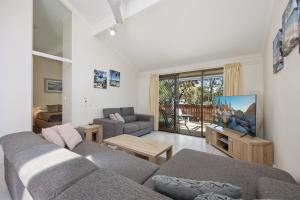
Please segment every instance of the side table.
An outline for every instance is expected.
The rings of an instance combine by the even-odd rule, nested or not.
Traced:
[[[100,125],[85,125],[80,127],[83,129],[85,136],[85,140],[92,141],[93,141],[93,136],[95,133],[96,142],[98,143],[102,143],[103,139],[103,127]]]

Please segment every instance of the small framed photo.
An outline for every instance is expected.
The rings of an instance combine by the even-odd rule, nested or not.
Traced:
[[[284,60],[282,46],[282,29],[280,29],[277,34],[273,42],[273,72],[274,74],[277,73],[284,68]]]
[[[290,53],[296,46],[299,42],[299,17],[298,0],[290,0],[288,5],[283,15],[283,54],[286,58]]]
[[[94,73],[94,88],[105,89],[107,89],[107,72],[102,71],[100,70],[96,70],[95,68]]]
[[[44,81],[44,89],[46,93],[62,93],[63,89],[62,80],[53,79],[47,78],[45,78]]]
[[[112,70],[110,70],[110,86],[116,87],[120,87],[120,72]]]

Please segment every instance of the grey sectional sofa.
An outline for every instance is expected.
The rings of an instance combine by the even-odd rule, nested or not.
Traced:
[[[171,199],[154,191],[151,177],[155,175],[165,175],[198,180],[210,180],[230,183],[242,187],[242,195],[245,200],[263,197],[265,199],[299,199],[300,187],[290,174],[281,170],[231,159],[191,150],[183,150],[176,154],[171,160],[160,166],[118,150],[113,150],[104,145],[83,141],[71,151],[52,144],[32,132],[23,132],[4,136],[0,140],[5,156],[5,177],[8,188],[13,200],[35,199],[40,200],[113,200],[168,200]]]
[[[112,137],[123,134],[128,134],[137,136],[141,136],[150,133],[154,128],[154,120],[153,116],[149,115],[139,114],[135,114],[134,109],[133,107],[123,107],[121,108],[107,108],[103,109],[103,114],[104,118],[100,118],[94,119],[94,124],[99,124],[103,126],[103,138],[105,139],[111,137]],[[124,118],[125,122],[126,123],[123,123],[119,121],[111,120],[109,117],[110,114],[116,114],[114,113],[119,113]]]

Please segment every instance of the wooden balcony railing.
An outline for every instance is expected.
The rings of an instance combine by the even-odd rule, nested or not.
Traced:
[[[201,113],[202,105],[200,104],[179,104],[178,107],[181,111],[183,115],[184,114],[192,115],[191,121],[195,121],[198,122],[202,121],[207,123],[211,123],[213,119],[212,114],[212,105],[203,105],[203,120],[201,117]],[[170,104],[160,104],[160,110],[167,110],[169,111],[174,107]]]

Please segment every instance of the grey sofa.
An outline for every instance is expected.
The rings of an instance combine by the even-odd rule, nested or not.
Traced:
[[[103,137],[104,139],[112,137],[123,134],[128,134],[137,136],[141,136],[150,133],[154,128],[154,119],[152,115],[135,114],[134,109],[133,107],[124,107],[120,108],[107,108],[103,109],[103,114],[104,118],[100,118],[94,119],[94,124],[99,124],[103,126]],[[123,123],[119,121],[111,120],[109,117],[110,114],[116,114],[114,113],[119,113],[124,118],[125,122],[126,123]]]
[[[242,197],[246,200],[257,198],[271,199],[299,199],[300,187],[290,174],[281,170],[231,159],[191,150],[183,150],[178,153],[170,160],[161,166],[152,163],[120,151],[111,149],[104,145],[83,141],[71,151],[49,143],[41,137],[30,132],[23,132],[5,136],[0,139],[0,143],[3,147],[5,159],[5,178],[8,188],[13,200],[37,199],[42,200],[117,200],[121,199],[126,200],[169,200],[171,199],[154,191],[151,177],[155,175],[165,175],[198,180],[212,180],[220,182],[227,182],[242,187]]]

